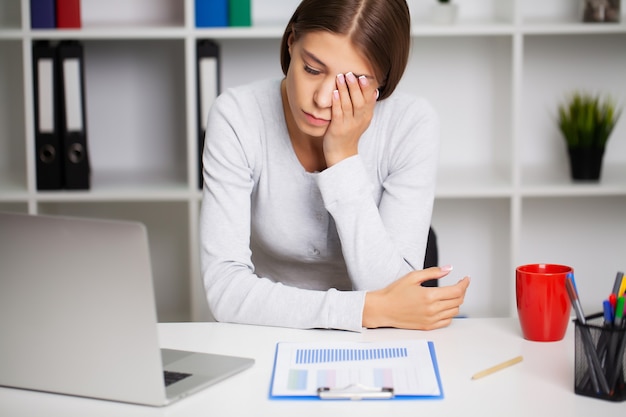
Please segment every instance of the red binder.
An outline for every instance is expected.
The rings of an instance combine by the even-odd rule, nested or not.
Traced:
[[[81,28],[81,15],[80,6],[81,0],[56,0],[57,4],[56,6],[57,28]]]

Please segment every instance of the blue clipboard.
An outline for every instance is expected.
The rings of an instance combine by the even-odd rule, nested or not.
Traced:
[[[280,342],[276,345],[272,375],[270,383],[269,398],[275,400],[424,400],[443,399],[444,395],[434,343],[432,341],[413,340],[409,341],[392,341],[390,347],[385,348],[387,342],[322,342],[300,343]],[[436,389],[430,392],[397,392],[393,386],[393,369],[377,369],[374,365],[391,366],[396,360],[404,361],[402,366],[413,359],[408,355],[412,352],[397,347],[406,344],[410,347],[419,342],[423,354],[420,360],[430,381],[429,388],[433,389],[436,384]],[[326,378],[325,374],[333,371],[333,366],[339,364],[353,368],[370,367],[374,372],[387,374],[384,378],[373,378],[377,383],[365,384],[356,380],[344,385],[323,383],[334,378]],[[421,372],[417,359],[407,372]],[[289,370],[284,369],[287,354],[289,357]],[[286,392],[283,382],[290,386],[294,390]],[[294,346],[294,351],[286,350],[284,345]],[[284,378],[287,371],[289,378]],[[280,359],[281,347],[283,347]]]

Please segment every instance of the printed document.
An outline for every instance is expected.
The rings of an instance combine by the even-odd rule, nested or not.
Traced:
[[[433,397],[443,397],[433,342],[424,340],[405,340],[403,341],[369,342],[308,342],[302,343],[282,342],[277,345],[271,391],[271,397],[316,397],[318,388],[339,389],[355,385],[374,388],[392,388],[395,396]]]

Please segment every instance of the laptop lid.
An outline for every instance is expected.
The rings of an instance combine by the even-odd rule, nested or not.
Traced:
[[[0,370],[0,385],[35,390],[149,405],[165,405],[248,367],[254,362],[250,359],[227,357],[220,361],[221,356],[169,351],[162,357],[158,339],[156,310],[146,228],[141,223],[118,221],[0,213]],[[184,368],[180,371],[193,375],[164,388],[163,360],[167,362],[168,370],[176,371],[177,365]]]

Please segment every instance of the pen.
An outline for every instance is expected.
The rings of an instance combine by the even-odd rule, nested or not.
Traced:
[[[615,347],[614,354],[615,361],[611,369],[610,386],[614,390],[616,387],[617,381],[622,370],[623,358],[626,347],[626,333],[621,332],[621,339],[619,339],[619,344]],[[626,322],[623,318],[625,300],[623,295],[617,299],[614,324],[615,331],[624,330]]]
[[[618,359],[616,356],[618,349],[619,340],[618,335],[613,329],[619,329],[622,321],[622,314],[617,314],[617,309],[620,303],[623,304],[623,301],[616,303],[616,309],[613,308],[609,300],[603,301],[603,306],[605,322],[605,329],[609,329],[602,332],[598,345],[598,350],[601,362],[603,362],[607,377],[610,383],[609,387],[614,389],[614,383],[611,383],[617,370],[615,369]],[[619,298],[623,300],[623,296]]]
[[[613,310],[613,315],[614,317],[615,307],[616,309],[617,298],[616,294],[612,293],[611,293],[608,300]]]
[[[524,359],[521,355],[486,369],[475,374],[470,379],[475,380],[484,377],[513,365],[519,363]]]
[[[577,297],[578,295],[578,293],[576,284],[575,280],[574,275],[572,272],[568,272],[570,273],[567,273],[566,278],[567,279],[571,281],[572,287]]]
[[[615,294],[616,296],[623,295],[619,291],[622,284],[624,274],[620,271],[618,271],[616,275],[612,292],[612,294]]]
[[[581,325],[579,328],[588,362],[588,367],[594,390],[599,393],[601,387],[604,392],[608,394],[610,390],[605,376],[602,372],[602,367],[593,344],[593,340],[590,333],[589,328],[585,327],[586,323],[586,319],[576,292],[574,286],[572,277],[568,274],[566,281],[566,289],[578,320]]]
[[[605,326],[612,326],[614,321],[614,311],[615,311],[610,301],[608,299],[603,302],[603,308],[604,322]]]
[[[624,296],[619,296],[621,297],[618,297],[616,306],[615,311],[615,316],[614,323],[616,327],[621,328],[623,319],[624,310],[624,306],[625,300]]]
[[[579,300],[575,285],[572,274],[571,273],[567,275],[566,284],[566,289],[570,298],[571,304],[574,309],[576,316],[578,320],[581,324],[586,324],[586,319]]]

